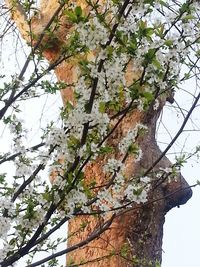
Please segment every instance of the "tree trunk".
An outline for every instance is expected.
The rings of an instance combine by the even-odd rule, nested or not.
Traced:
[[[90,243],[82,248],[79,248],[67,256],[67,266],[86,262],[84,266],[96,266],[124,267],[130,266],[139,267],[156,266],[156,263],[161,263],[162,249],[163,226],[166,213],[172,208],[180,205],[186,203],[192,194],[191,190],[183,177],[179,175],[169,183],[168,179],[160,180],[152,179],[151,189],[146,204],[134,204],[116,217],[107,231]],[[154,110],[151,106],[147,112],[135,110],[129,112],[127,116],[123,119],[109,139],[107,143],[116,148],[121,139],[124,137],[128,130],[138,123],[142,123],[147,125],[148,131],[143,137],[139,137],[137,141],[143,152],[143,157],[139,162],[135,162],[133,156],[129,156],[126,162],[126,176],[130,178],[136,176],[149,169],[152,165],[160,156],[161,152],[156,142],[155,137],[156,122],[163,107],[167,99],[159,99],[160,102],[158,110]],[[39,15],[32,18],[31,23],[31,27],[27,25],[26,18],[20,6],[16,4],[12,11],[12,16],[24,38],[33,45],[37,43],[37,39],[31,40],[28,32],[30,28],[38,38],[55,12],[59,7],[58,2],[54,0],[44,3],[40,10]],[[57,16],[60,20],[60,26],[54,33],[54,40],[44,34],[43,40],[39,43],[38,48],[50,64],[56,61],[62,53],[62,45],[65,44],[65,37],[73,28],[71,24],[64,20],[62,16]],[[87,239],[91,232],[103,224],[104,220],[108,219],[111,215],[107,213],[106,217],[88,215],[77,217],[69,221],[69,237],[68,246],[78,243],[83,240]],[[103,173],[102,166],[106,162],[106,158],[102,156],[96,159],[96,161],[88,164],[85,170],[85,183],[89,184],[91,180],[95,178],[97,185],[102,185],[106,182],[106,178]],[[58,80],[71,84],[77,79],[76,70],[76,57],[71,60],[65,60],[54,69]],[[72,87],[69,87],[61,92],[64,104],[69,101],[75,104]],[[152,171],[152,175],[160,168],[166,168],[172,166],[171,162],[164,156],[154,167]],[[127,83],[135,77],[135,73],[127,72]],[[80,0],[79,4],[86,10],[86,1]],[[117,159],[121,157],[117,149],[114,152]],[[84,228],[80,226],[84,223],[86,223]],[[13,3],[7,1],[9,6]]]
[[[163,227],[166,213],[172,208],[186,203],[192,194],[191,190],[183,177],[179,175],[176,180],[170,182],[167,180],[152,184],[152,188],[149,195],[147,204],[139,205],[134,205],[127,211],[115,219],[110,228],[98,238],[83,248],[76,251],[67,256],[68,262],[76,262],[74,263],[89,262],[84,266],[98,266],[129,267],[127,266],[141,267],[156,266],[156,263],[161,263],[162,255],[162,249]],[[148,114],[137,114],[134,112],[120,124],[117,130],[111,138],[113,142],[117,144],[127,130],[137,123],[146,122],[148,126],[148,133],[138,141],[143,151],[143,158],[136,164],[133,158],[129,157],[126,164],[126,175],[129,177],[136,176],[143,171],[148,169],[160,156],[161,152],[155,141],[155,131],[156,123],[160,110],[158,113]],[[81,216],[76,218],[69,223],[69,234],[73,234],[69,240],[69,245],[75,244],[86,239],[95,228],[103,223],[102,218],[94,218],[94,216]],[[103,172],[101,167],[103,164],[104,159],[98,159],[95,163],[88,165],[85,174],[87,180],[95,178],[99,184],[105,184],[105,177],[102,176]],[[155,173],[159,168],[166,168],[172,166],[171,162],[164,156],[154,168]],[[83,222],[87,222],[86,229],[79,231],[80,227]],[[100,261],[93,261],[97,259]]]

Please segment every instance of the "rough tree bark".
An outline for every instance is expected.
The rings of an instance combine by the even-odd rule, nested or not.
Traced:
[[[66,257],[69,265],[72,261],[77,264],[83,261],[89,262],[83,266],[110,266],[121,267],[133,266],[138,267],[155,266],[157,262],[161,262],[162,250],[163,225],[165,220],[165,216],[168,211],[174,207],[184,204],[191,197],[192,192],[184,178],[180,174],[176,179],[170,182],[166,180],[153,183],[149,196],[147,205],[135,205],[114,220],[110,228],[97,239],[91,242],[85,247],[76,250]],[[65,37],[69,32],[73,30],[73,25],[66,21],[62,15],[62,8],[59,9],[58,1],[54,0],[48,1],[42,1],[40,9],[36,15],[27,24],[27,18],[21,6],[15,1],[6,1],[11,10],[12,17],[16,24],[23,38],[32,46],[37,45],[37,48],[50,63],[54,63],[60,56],[62,52],[62,46],[66,41]],[[129,156],[126,162],[126,176],[131,177],[149,169],[152,165],[160,156],[161,152],[156,142],[155,137],[156,122],[163,107],[167,99],[159,98],[160,105],[156,112],[151,106],[147,112],[135,110],[132,110],[122,121],[107,142],[115,147],[126,133],[131,128],[138,123],[145,123],[148,127],[148,132],[137,140],[138,143],[144,152],[141,161],[135,164],[133,157]],[[91,216],[79,216],[69,222],[69,234],[76,233],[70,237],[68,245],[71,245],[86,239],[90,232],[103,223],[102,218]],[[54,69],[58,80],[71,84],[77,79],[76,74],[76,57],[72,60],[65,60]],[[102,170],[102,166],[106,159],[102,157],[87,165],[85,172],[85,180],[87,184],[92,179],[96,179],[98,185],[104,184],[106,177],[104,177]],[[46,36],[44,30],[53,16],[57,16],[61,25],[54,29],[53,38]],[[68,87],[67,89],[61,91],[63,102],[70,101],[74,103],[73,89]],[[153,171],[163,168],[170,167],[172,164],[165,156],[154,166]],[[127,83],[136,78],[138,74],[127,71]],[[78,3],[84,10],[87,10],[87,5],[85,0],[79,0]],[[80,231],[79,228],[83,221],[87,223],[86,229]],[[30,30],[35,35],[34,40],[31,40]],[[43,37],[38,44],[37,42],[42,34]],[[115,153],[119,153],[116,148]],[[50,27],[53,29],[53,23]]]

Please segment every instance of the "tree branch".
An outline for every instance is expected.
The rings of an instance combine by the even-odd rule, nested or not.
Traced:
[[[103,233],[107,230],[108,230],[113,221],[116,216],[117,215],[113,214],[112,217],[101,226],[97,229],[96,229],[92,232],[88,238],[82,241],[77,244],[73,245],[68,248],[67,248],[41,260],[27,266],[25,267],[29,267],[42,266],[40,265],[50,260],[63,255],[80,248],[86,245],[92,241],[97,238]]]
[[[161,160],[166,154],[172,146],[176,141],[180,135],[183,131],[184,128],[188,121],[200,98],[200,92],[195,99],[195,100],[186,116],[180,128],[176,134],[173,139],[170,143],[162,153],[149,168],[144,174],[144,176],[147,176],[153,169]]]
[[[30,37],[29,31],[30,33],[30,28],[28,23],[28,19],[26,14],[24,10],[22,5],[18,2],[20,1],[6,0],[5,1],[5,2],[7,6],[10,10],[11,14],[11,16],[16,25],[19,30],[19,31],[23,38],[27,41],[29,41]]]

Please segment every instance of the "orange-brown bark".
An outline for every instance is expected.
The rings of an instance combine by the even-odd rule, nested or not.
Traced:
[[[76,263],[91,261],[84,266],[90,266],[101,267],[105,266],[122,267],[133,266],[138,267],[155,266],[156,261],[161,262],[162,249],[163,226],[165,219],[165,215],[167,211],[174,207],[185,203],[191,196],[191,191],[183,177],[180,175],[177,180],[170,183],[166,181],[162,183],[156,188],[150,192],[148,205],[133,205],[132,210],[126,212],[114,220],[109,230],[104,233],[96,240],[90,243],[85,247],[71,253],[68,257],[68,263],[72,260]],[[144,152],[142,160],[138,163],[135,162],[133,157],[129,157],[126,162],[126,177],[132,177],[138,174],[144,169],[148,169],[155,160],[160,156],[161,152],[156,143],[154,133],[155,129],[156,115],[155,112],[148,124],[149,132],[138,141]],[[72,245],[86,239],[91,232],[102,223],[102,218],[95,218],[92,216],[79,216],[69,223],[69,233],[77,233],[69,238],[69,244]],[[111,138],[113,144],[117,145],[119,141],[128,129],[138,122],[145,122],[145,115],[136,111],[131,113],[118,128]],[[93,180],[95,178],[98,184],[104,184],[105,180],[102,169],[103,159],[99,159],[94,163],[88,165],[85,174],[87,180]],[[159,167],[165,168],[173,165],[165,156],[159,163],[154,170],[159,169]],[[78,230],[83,222],[87,223],[86,229],[79,231]],[[182,188],[187,188],[186,190],[175,191]],[[96,259],[103,259],[98,261],[93,261]]]
[[[122,267],[133,266],[138,267],[155,266],[156,261],[161,261],[162,247],[163,226],[166,212],[170,209],[178,205],[183,204],[190,198],[192,193],[183,177],[180,175],[177,179],[170,183],[164,181],[158,185],[152,183],[152,188],[149,196],[149,200],[148,204],[143,205],[133,205],[132,209],[117,217],[107,231],[84,247],[76,250],[66,257],[69,267],[71,262],[80,263],[86,262],[85,266],[103,267],[107,266],[114,267]],[[166,100],[160,98],[160,108],[156,111],[150,108],[148,112],[141,112],[137,110],[131,111],[124,119],[117,128],[108,141],[113,147],[117,147],[117,145],[122,138],[136,123],[145,123],[148,127],[148,132],[137,140],[143,151],[143,156],[141,161],[136,163],[131,155],[126,161],[126,176],[131,177],[135,176],[150,167],[153,162],[159,157],[161,153],[156,143],[155,134],[156,122]],[[43,56],[51,63],[55,61],[60,55],[62,45],[66,43],[65,38],[67,33],[74,28],[70,23],[64,20],[62,16],[58,17],[61,23],[59,28],[54,32],[55,42],[45,36],[40,46]],[[69,222],[69,246],[86,239],[94,229],[103,223],[102,217],[86,216],[79,216]],[[40,11],[40,16],[32,18],[32,30],[37,35],[41,34],[46,25],[59,5],[57,1],[54,0],[45,2]],[[71,84],[77,80],[76,69],[77,61],[75,57],[73,60],[65,60],[55,68],[55,72],[59,81],[64,81],[68,84]],[[102,166],[106,159],[102,157],[93,162],[88,164],[85,170],[85,182],[88,184],[95,178],[97,186],[107,182],[102,170]],[[73,88],[70,86],[61,92],[63,102],[70,101],[75,104],[73,93]],[[170,161],[164,156],[161,161],[155,166],[154,171],[160,167],[165,168],[171,166]],[[126,78],[128,83],[135,79],[137,75],[128,70]],[[85,10],[87,5],[85,0],[79,0],[79,2]],[[23,36],[30,43],[29,36],[25,34],[23,29]],[[80,227],[84,221],[87,227],[80,229]],[[120,159],[120,155],[116,148],[115,153]],[[45,42],[50,42],[48,50]],[[20,22],[16,23],[20,29]],[[183,188],[188,188],[184,190],[178,190]],[[106,219],[110,216],[108,213]]]

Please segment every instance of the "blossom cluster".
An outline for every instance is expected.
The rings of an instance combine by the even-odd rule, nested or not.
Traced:
[[[119,144],[119,149],[121,153],[126,153],[131,145],[135,143],[137,135],[139,135],[139,131],[144,130],[144,131],[148,131],[148,130],[147,126],[137,123],[135,127],[132,129],[128,131],[127,135],[123,138]]]

